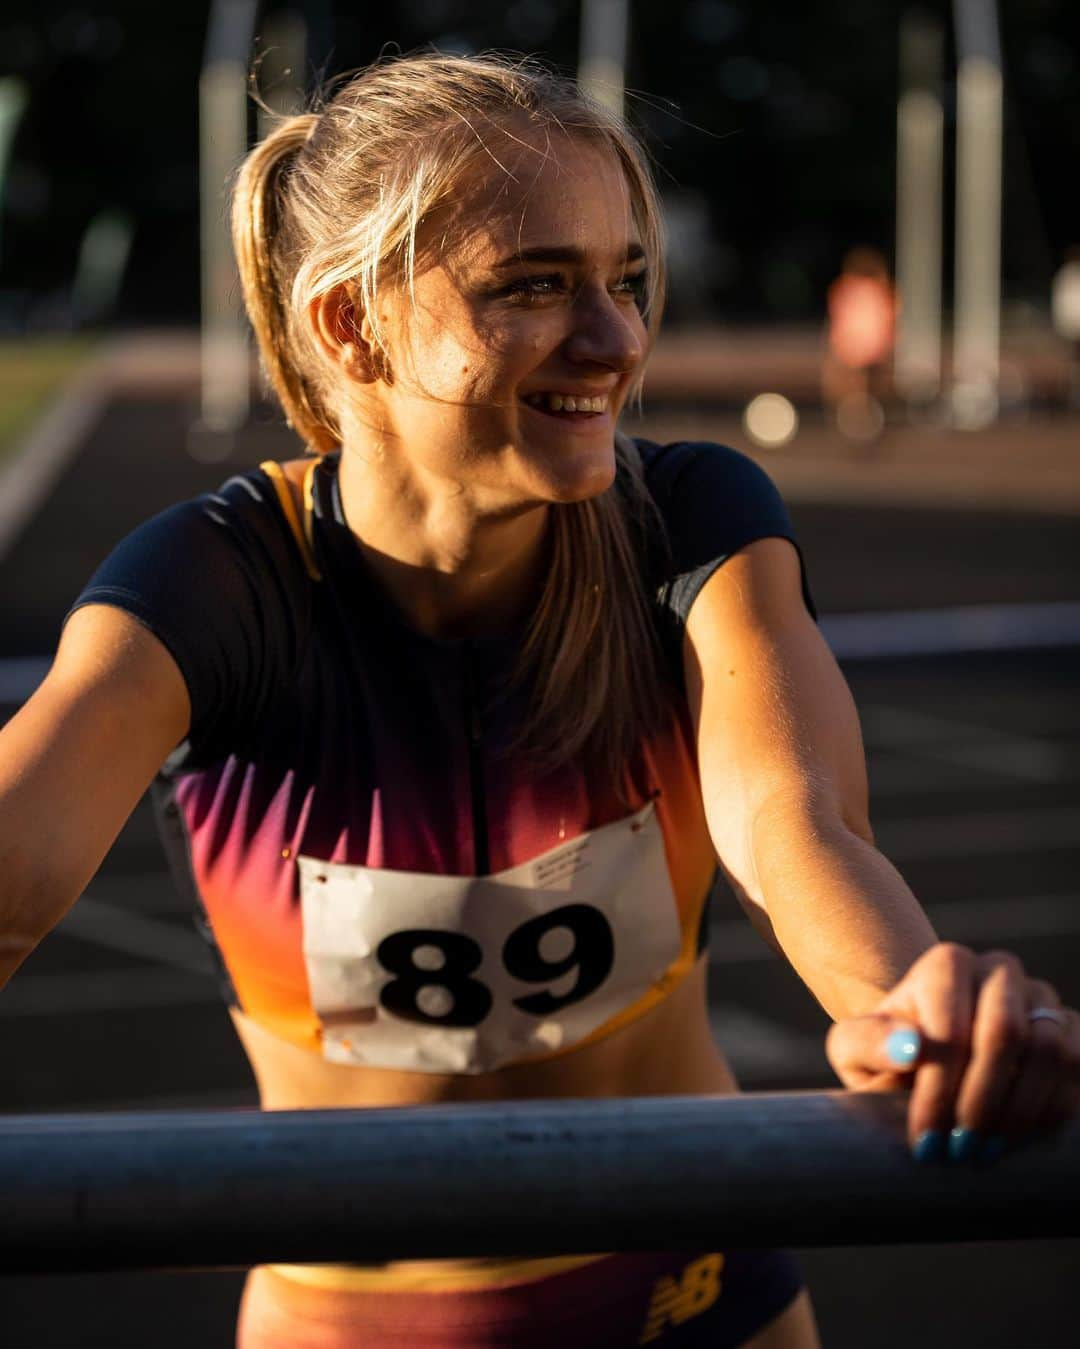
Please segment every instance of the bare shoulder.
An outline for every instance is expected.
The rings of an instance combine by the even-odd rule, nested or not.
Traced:
[[[795,546],[784,538],[772,537],[757,540],[736,553],[718,568],[703,587],[688,615],[686,628],[688,640],[696,646],[716,635],[717,624],[727,630],[744,625],[794,623],[811,632],[815,626],[804,597],[799,556]]]
[[[36,698],[58,705],[97,703],[103,709],[110,704],[129,709],[131,718],[141,724],[151,741],[160,741],[166,753],[186,734],[190,718],[190,703],[186,684],[177,663],[162,641],[128,612],[107,604],[88,604],[77,610],[67,621],[53,665]]]

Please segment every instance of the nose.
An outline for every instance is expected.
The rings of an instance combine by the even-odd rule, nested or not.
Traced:
[[[566,341],[565,350],[568,359],[576,363],[600,365],[620,373],[632,371],[642,360],[645,348],[644,326],[637,308],[614,300],[605,286],[588,284],[578,291],[573,308],[573,327]]]

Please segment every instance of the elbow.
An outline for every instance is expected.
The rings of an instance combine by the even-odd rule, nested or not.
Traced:
[[[868,848],[877,850],[867,811],[858,803],[843,802],[836,792],[827,787],[819,790],[780,791],[764,801],[754,816],[748,842],[750,890],[763,909],[770,910],[770,898],[801,883],[808,872],[816,872],[828,857],[852,857]]]
[[[35,899],[35,894],[49,894],[53,888],[48,878],[40,878],[36,884],[31,879],[33,874],[29,858],[17,847],[10,847],[0,853],[0,873],[5,879],[0,895],[0,989],[36,947],[48,930],[48,926],[32,920],[42,907]]]
[[[31,953],[37,944],[37,939],[14,931],[4,930],[0,932],[0,988],[1,990],[23,962]]]
[[[752,836],[754,853],[778,837],[795,837],[807,840],[834,840],[839,837],[855,838],[871,846],[877,846],[870,820],[865,793],[841,794],[831,782],[816,782],[811,780],[771,792],[759,806],[752,821]]]
[[[839,814],[839,825],[853,836],[872,847],[876,848],[876,838],[865,806],[858,809],[853,809],[849,807],[842,807]]]
[[[823,856],[877,847],[865,803],[855,793],[847,801],[828,783],[802,782],[796,784],[786,783],[763,795],[754,809],[739,826],[720,811],[713,812],[711,831],[719,858],[744,907],[750,913],[768,914],[771,896],[799,885],[806,872]]]

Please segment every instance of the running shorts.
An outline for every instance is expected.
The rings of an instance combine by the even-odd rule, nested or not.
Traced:
[[[778,1317],[801,1291],[802,1283],[795,1261],[786,1251],[734,1250],[699,1254],[633,1253],[563,1261],[560,1271],[507,1283],[443,1291],[363,1290],[326,1284],[332,1270],[299,1266],[262,1267],[252,1273],[242,1302],[237,1349],[553,1349],[629,1349],[647,1345],[664,1349],[736,1349]]]

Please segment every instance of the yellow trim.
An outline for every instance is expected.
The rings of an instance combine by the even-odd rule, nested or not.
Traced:
[[[633,1003],[581,1040],[566,1048],[542,1057],[551,1058],[583,1048],[604,1038],[634,1021],[663,1001],[694,969],[700,958],[697,952],[698,933],[709,890],[707,887],[695,905],[687,921],[681,922],[682,945],[680,954],[657,981]],[[522,1062],[539,1062],[539,1058],[531,1058]]]
[[[485,1262],[475,1266],[465,1265],[455,1269],[446,1269],[443,1261],[435,1262],[435,1269],[424,1269],[424,1262],[399,1262],[377,1267],[338,1265],[307,1265],[279,1264],[266,1267],[273,1273],[294,1282],[324,1290],[348,1292],[449,1292],[482,1289],[503,1285],[538,1281],[594,1263],[607,1257],[603,1254]]]
[[[258,466],[271,480],[283,512],[296,541],[307,573],[312,580],[319,581],[322,577],[315,560],[312,533],[307,521],[301,522],[288,478],[280,464],[273,461],[264,461]],[[304,482],[305,516],[308,515],[307,504],[311,474],[318,461],[306,470]]]
[[[600,1041],[638,1019],[665,1000],[682,980],[687,977],[697,962],[695,957],[682,954],[653,985],[634,1002],[581,1039],[564,1048],[518,1061],[514,1066],[544,1062],[577,1051]]]
[[[568,1046],[547,1051],[514,1061],[514,1068],[523,1068],[559,1059],[599,1042],[648,1013],[665,1000],[707,955],[698,956],[680,956],[659,979],[647,988],[636,1001],[581,1039]],[[264,1033],[303,1050],[322,1055],[322,1024],[311,1026],[309,1018],[317,1015],[305,1010],[302,1023],[299,1014],[269,1021],[265,1013],[247,1016]]]
[[[314,540],[314,475],[320,461],[314,459],[306,468],[303,480],[302,495],[304,510],[303,524],[309,550],[313,560],[315,555]]]

